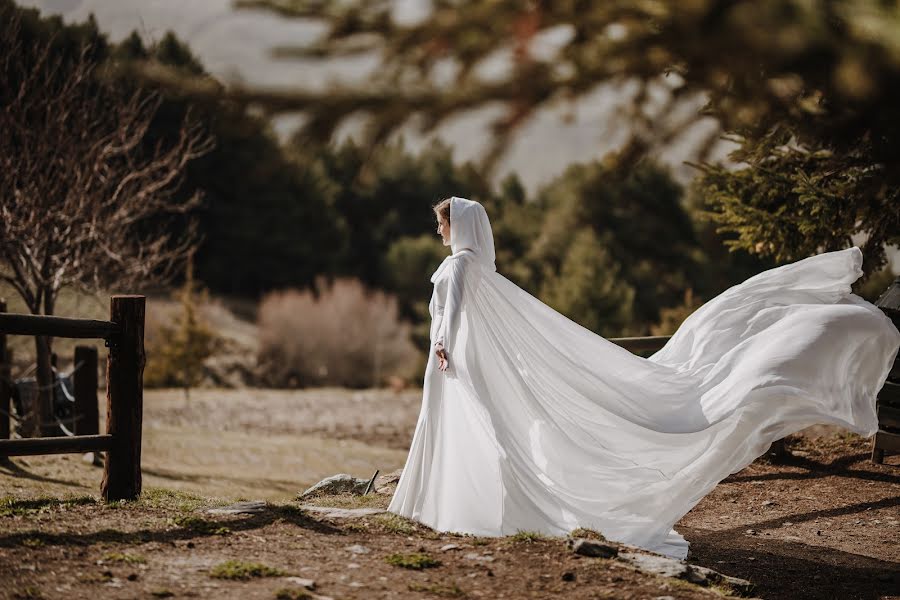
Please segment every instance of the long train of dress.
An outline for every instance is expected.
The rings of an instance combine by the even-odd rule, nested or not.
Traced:
[[[749,464],[777,439],[816,423],[834,423],[866,437],[877,431],[875,400],[900,346],[900,333],[880,310],[851,292],[850,286],[862,273],[862,251],[856,247],[821,254],[759,273],[712,298],[686,319],[665,346],[649,358],[639,357],[566,318],[491,269],[468,260],[449,370],[442,374],[431,351],[424,381],[423,403],[404,470],[388,510],[442,530],[497,537],[527,530],[560,536],[579,526],[594,528],[609,538],[684,559],[689,543],[673,529],[674,524],[721,480]]]

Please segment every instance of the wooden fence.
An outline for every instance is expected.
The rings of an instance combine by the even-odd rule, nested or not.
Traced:
[[[106,451],[101,493],[105,501],[135,500],[141,492],[141,449],[143,389],[145,296],[117,295],[111,297],[109,321],[67,318],[51,316],[5,313],[5,302],[0,308],[0,411],[0,437],[9,438],[10,365],[5,335],[50,336],[83,339],[104,339],[109,349],[107,361],[107,414],[105,435],[96,433],[97,418],[93,418],[94,432],[90,432],[90,414],[96,415],[96,359],[93,364],[93,381],[88,374],[79,381],[76,374],[76,405],[75,436],[11,439],[0,439],[0,457]],[[76,364],[81,364],[86,373],[92,369],[82,361],[90,361],[90,350],[76,351]],[[79,429],[78,420],[85,421]]]

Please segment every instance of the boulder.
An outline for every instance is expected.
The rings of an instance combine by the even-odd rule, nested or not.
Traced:
[[[618,547],[615,545],[585,538],[569,538],[566,545],[577,554],[590,557],[612,558],[618,555]]]
[[[753,590],[753,584],[746,580],[722,574],[710,568],[690,564],[676,559],[658,555],[628,552],[620,552],[618,558],[641,571],[666,577],[677,578],[702,586],[708,586],[712,584],[729,587],[736,595],[749,596]]]
[[[331,476],[320,481],[298,495],[298,499],[302,500],[319,496],[328,495],[349,494],[362,495],[366,493],[370,486],[372,479],[360,479],[348,474],[341,473]]]

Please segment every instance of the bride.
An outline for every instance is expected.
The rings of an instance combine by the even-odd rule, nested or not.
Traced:
[[[717,295],[688,317],[662,349],[648,358],[639,357],[566,318],[496,272],[491,224],[481,203],[454,196],[435,206],[439,232],[452,251],[431,276],[434,288],[430,304],[432,346],[424,378],[422,406],[406,463],[388,510],[443,531],[498,537],[526,530],[561,536],[580,526],[595,529],[606,537],[683,560],[690,545],[672,526],[719,482],[763,454],[773,441],[816,423],[832,423],[867,437],[877,432],[875,399],[900,348],[900,333],[880,310],[851,292],[850,284],[861,276],[862,253],[858,247],[825,253],[759,273]]]

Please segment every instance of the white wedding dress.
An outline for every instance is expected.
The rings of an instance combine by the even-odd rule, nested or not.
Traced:
[[[457,196],[451,199],[451,253],[433,274],[431,349],[424,379],[423,402],[407,460],[388,510],[440,530],[498,537],[526,530],[562,536],[578,526],[596,529],[608,538],[685,559],[689,544],[672,526],[721,480],[760,457],[773,441],[816,423],[833,423],[867,437],[877,432],[875,399],[900,348],[900,332],[879,309],[850,292],[850,286],[861,274],[862,254],[858,247],[820,254],[758,274],[712,298],[687,318],[665,346],[649,358],[639,357],[561,315],[495,271],[492,232],[483,206]],[[449,359],[449,370],[441,373],[432,347],[442,340]]]

